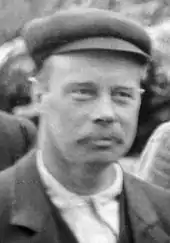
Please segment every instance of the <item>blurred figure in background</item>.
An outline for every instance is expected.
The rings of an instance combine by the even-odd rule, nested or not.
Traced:
[[[18,116],[26,118],[30,120],[37,126],[38,126],[39,120],[39,115],[40,97],[40,93],[38,89],[37,90],[36,80],[33,76],[32,78],[32,72],[28,72],[28,68],[27,71],[23,70],[22,61],[22,59],[20,59],[21,65],[20,65],[14,70],[13,71],[11,78],[14,83],[15,89],[11,87],[13,91],[13,93],[11,92],[9,96],[10,104],[12,108],[12,113]],[[26,58],[24,61],[27,66],[27,63],[31,65],[31,63],[29,63],[30,60]],[[15,80],[15,76],[16,74],[16,79],[18,75],[20,79],[21,80],[17,83]]]
[[[145,146],[147,141],[151,135],[154,130],[161,124],[170,120],[170,67],[170,44],[169,46],[170,40],[170,21],[163,23],[159,26],[148,28],[148,31],[152,39],[153,43],[153,59],[151,64],[148,70],[148,74],[146,78],[145,85],[144,84],[145,93],[143,94],[141,106],[139,115],[139,119],[137,135],[131,150],[129,154],[134,156],[135,155],[139,156]]]
[[[144,150],[142,153],[139,164],[139,168],[137,169],[136,174],[141,178],[151,183],[165,188],[170,189],[170,121],[159,126],[154,132],[148,141]]]
[[[27,51],[24,47],[24,42],[20,39],[14,41],[10,44],[6,44],[0,48],[0,53],[3,53],[6,45],[9,50],[8,56],[1,61],[0,66],[0,107],[1,110],[14,114],[18,116],[27,118],[33,121],[37,126],[38,122],[38,110],[37,108],[38,104],[34,89],[34,84],[29,78],[33,76],[34,68],[34,63],[28,55]]]
[[[143,179],[155,184],[161,186],[165,188],[170,188],[170,122],[170,54],[170,20],[156,26],[148,29],[149,33],[153,40],[153,49],[154,47],[153,56],[153,61],[152,66],[150,70],[151,83],[147,91],[147,97],[144,101],[143,108],[140,119],[141,128],[140,126],[141,133],[138,133],[138,137],[139,141],[143,136],[143,142],[146,138],[148,141],[144,148],[142,145],[143,152],[141,156],[139,162],[136,173]],[[143,146],[145,144],[142,142]]]
[[[8,167],[13,165],[16,161],[27,153],[31,148],[34,144],[36,140],[36,128],[34,124],[30,121],[22,117],[16,116],[12,114],[14,108],[21,105],[28,105],[31,101],[30,89],[31,90],[30,84],[27,80],[27,76],[32,72],[33,68],[31,61],[27,57],[22,50],[20,40],[16,47],[16,43],[8,43],[0,48],[0,113],[0,171],[5,169]]]
[[[6,43],[2,46],[0,48],[0,109],[7,112],[12,113],[13,108],[18,105],[22,104],[26,104],[31,101],[30,100],[29,88],[27,80],[27,73],[29,73],[32,69],[29,64],[27,60],[25,62],[26,56],[26,51],[22,40],[18,39],[17,40]]]
[[[35,143],[37,130],[33,123],[27,119],[26,119],[9,114],[6,112],[0,111],[0,171],[5,169],[10,166],[11,166],[19,159],[27,153],[32,147]]]

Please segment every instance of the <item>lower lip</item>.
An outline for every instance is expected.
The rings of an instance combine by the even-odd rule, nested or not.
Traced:
[[[95,140],[97,141],[92,141],[92,144],[97,147],[102,148],[108,148],[112,146],[112,141],[110,140]]]

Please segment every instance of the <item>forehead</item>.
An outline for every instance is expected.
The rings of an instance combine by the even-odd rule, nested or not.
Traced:
[[[115,82],[120,80],[122,77],[126,80],[131,79],[139,80],[141,78],[141,74],[144,69],[142,65],[135,61],[135,60],[132,56],[126,55],[122,53],[114,53],[104,52],[98,51],[100,52],[91,52],[77,53],[57,56],[53,56],[48,59],[44,68],[49,73],[49,77],[51,81],[57,78],[57,83],[58,85],[62,79],[62,83],[66,83],[63,81],[70,82],[76,79],[82,82],[90,78],[91,81],[97,79],[98,81],[103,79],[108,80],[114,79]]]

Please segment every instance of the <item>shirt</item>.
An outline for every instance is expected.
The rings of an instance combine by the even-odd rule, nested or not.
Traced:
[[[116,171],[116,179],[111,187],[97,194],[90,196],[80,196],[76,194],[69,191],[55,179],[47,169],[44,164],[42,158],[40,150],[37,154],[37,164],[41,179],[46,189],[46,192],[50,199],[53,204],[59,209],[62,216],[76,237],[79,243],[115,243],[118,241],[120,221],[119,212],[119,203],[116,197],[120,194],[122,190],[123,180],[123,175],[121,167],[117,164],[114,164]]]

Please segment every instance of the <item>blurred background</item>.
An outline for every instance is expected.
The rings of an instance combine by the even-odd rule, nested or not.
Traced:
[[[145,91],[142,98],[142,102],[139,119],[138,129],[136,138],[131,150],[125,159],[122,160],[122,165],[132,172],[138,161],[138,159],[148,139],[156,127],[162,123],[170,120],[170,30],[170,0],[0,0],[0,110],[6,111],[13,114],[26,117],[30,119],[38,126],[38,108],[41,95],[39,90],[36,90],[36,83],[34,77],[34,65],[28,55],[22,39],[20,37],[20,30],[27,21],[35,18],[44,16],[63,9],[67,9],[75,7],[86,7],[108,9],[112,11],[123,13],[127,18],[131,18],[145,26],[153,42],[153,59],[148,71],[147,77],[143,81],[143,87]]]

